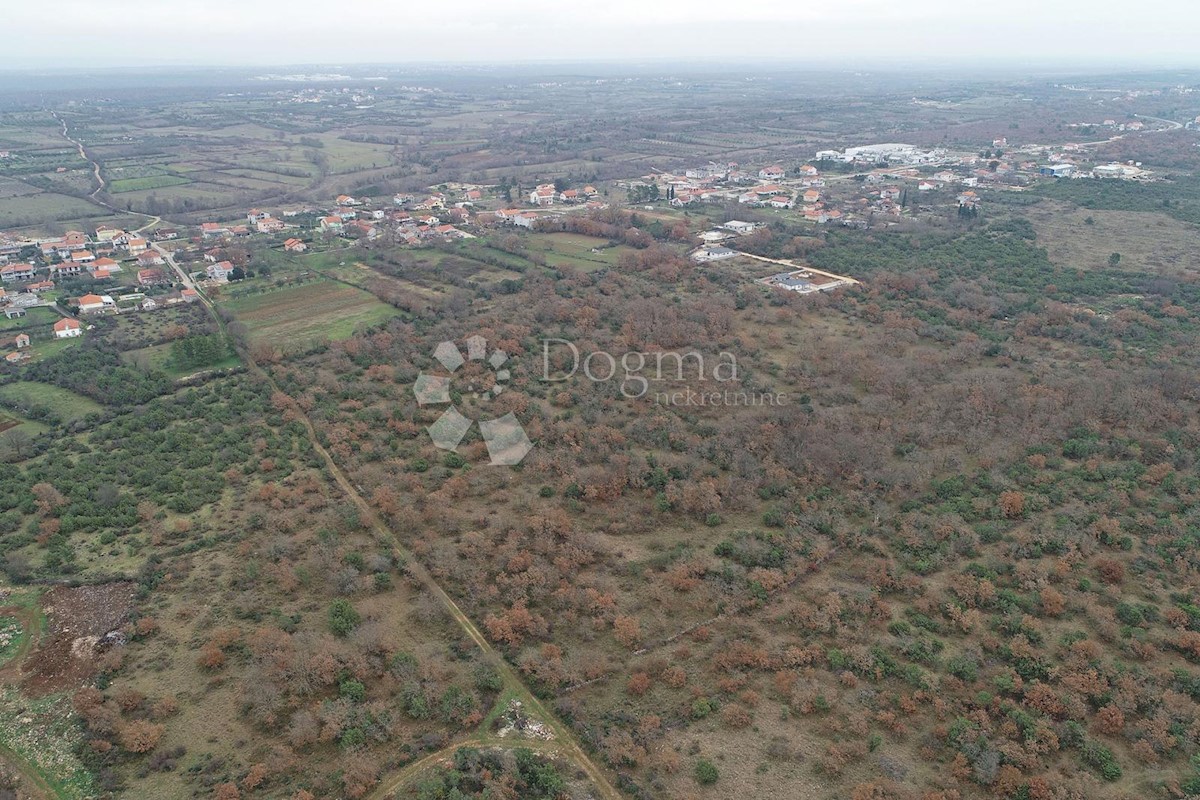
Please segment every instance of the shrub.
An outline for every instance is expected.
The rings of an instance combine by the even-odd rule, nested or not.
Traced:
[[[342,637],[349,635],[361,622],[361,617],[347,599],[337,599],[331,606],[329,612],[329,622],[331,631],[337,636]]]
[[[694,774],[696,781],[702,785],[706,786],[711,785],[717,782],[719,778],[719,772],[713,763],[705,759],[701,759],[695,764]]]

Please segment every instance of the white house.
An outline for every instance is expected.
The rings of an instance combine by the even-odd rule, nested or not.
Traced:
[[[207,277],[212,280],[219,281],[227,281],[229,274],[233,271],[234,267],[232,263],[228,261],[222,261],[209,265],[206,269]]]
[[[53,326],[55,337],[60,339],[76,337],[82,334],[82,324],[76,320],[68,318],[64,318],[58,322]]]
[[[737,253],[733,250],[722,246],[706,245],[693,253],[691,257],[695,262],[702,263],[726,259],[736,257]]]
[[[88,294],[79,298],[78,302],[80,313],[96,313],[115,306],[115,302],[111,296],[103,295]]]
[[[738,235],[746,235],[754,232],[758,227],[757,223],[736,220],[732,220],[720,226]]]

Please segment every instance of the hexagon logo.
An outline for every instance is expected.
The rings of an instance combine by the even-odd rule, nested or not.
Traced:
[[[413,391],[419,406],[451,403],[438,419],[427,428],[435,447],[454,452],[476,421],[465,416],[453,405],[450,390],[454,373],[469,362],[484,362],[494,374],[491,388],[476,390],[476,397],[494,397],[500,394],[512,374],[504,367],[509,357],[503,350],[494,350],[488,355],[487,341],[484,337],[476,335],[466,339],[467,353],[465,357],[453,341],[443,341],[434,350],[433,356],[451,375],[433,375],[422,372],[415,381]],[[520,463],[533,446],[515,415],[511,412],[495,419],[480,420],[478,424],[492,465],[513,466]]]

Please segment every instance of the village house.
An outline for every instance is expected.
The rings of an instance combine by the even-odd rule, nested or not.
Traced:
[[[374,224],[364,220],[356,220],[347,225],[347,232],[353,236],[364,238],[371,240],[375,239],[378,235],[378,230]]]
[[[154,231],[154,238],[158,241],[164,241],[177,239],[179,234],[177,230],[172,228],[162,228]]]
[[[228,226],[211,222],[201,223],[201,233],[204,238],[218,238],[226,236],[230,233]]]
[[[783,179],[786,174],[782,167],[777,165],[773,165],[764,168],[759,171],[758,175],[761,180],[772,181],[778,181]]]
[[[4,312],[6,319],[20,318],[25,317],[27,312],[25,308],[14,306],[4,307]]]
[[[772,207],[780,209],[788,209],[792,207],[793,203],[791,196],[781,195],[782,196],[777,196],[770,199],[769,203]]]
[[[8,299],[11,306],[22,308],[26,308],[38,305],[42,302],[35,293],[22,292],[13,295],[9,295]]]
[[[284,248],[285,252],[300,253],[307,251],[307,245],[302,240],[294,238],[289,238],[284,243]]]
[[[543,184],[532,190],[529,196],[529,202],[534,205],[541,206],[553,206],[557,193],[553,184]]]
[[[271,217],[267,217],[260,220],[255,223],[255,228],[258,233],[265,234],[274,234],[283,231],[287,226],[284,222]]]
[[[13,343],[16,348],[20,349],[29,347],[31,343],[30,337],[24,333],[20,333],[14,338]]]
[[[323,231],[339,233],[343,230],[343,221],[341,217],[337,216],[326,216],[320,220],[320,229]]]
[[[137,260],[138,265],[144,267],[161,265],[165,263],[163,256],[156,251],[152,250],[147,250],[138,255]]]
[[[87,268],[94,273],[100,270],[108,271],[110,273],[122,271],[120,264],[116,260],[106,257],[99,257],[89,265]]]
[[[693,252],[692,259],[699,263],[704,263],[736,257],[738,255],[736,251],[719,245],[706,245]]]
[[[256,209],[250,209],[247,214],[247,224],[254,225],[260,221],[270,218],[270,213]]]
[[[115,302],[111,296],[105,295],[87,294],[78,299],[79,312],[87,314],[92,313],[97,313],[115,307]]]
[[[199,294],[195,289],[187,288],[181,291],[180,295],[182,302],[194,302],[199,300]]]
[[[64,276],[77,275],[85,271],[85,266],[80,263],[65,262],[61,264],[52,265],[48,268],[48,272],[51,278],[56,278]]]
[[[55,337],[60,339],[80,336],[83,332],[81,323],[74,319],[65,318],[55,323],[53,327]]]
[[[511,220],[512,224],[516,226],[532,229],[535,222],[539,219],[539,215],[533,212],[521,212]]]
[[[47,280],[33,283],[30,284],[26,287],[28,291],[34,294],[38,294],[44,291],[54,290],[56,284],[52,281]]]
[[[206,274],[209,279],[220,282],[228,281],[229,276],[235,267],[230,261],[222,261],[217,263],[209,265],[206,269]]]
[[[979,196],[973,191],[967,191],[958,195],[958,203],[960,207],[969,208],[977,208],[979,201]]]
[[[362,205],[362,201],[357,199],[352,196],[342,194],[337,196],[335,201],[338,206],[357,206]]]
[[[802,198],[804,203],[809,204],[818,202],[821,198],[821,195],[819,191],[815,189],[809,189],[804,192]]]
[[[571,189],[567,189],[560,193],[559,198],[562,202],[573,203],[579,199],[579,194],[577,190]]]
[[[144,286],[151,286],[167,284],[169,281],[163,270],[150,268],[140,270],[137,274],[137,280],[139,285]]]
[[[129,237],[126,242],[126,247],[130,255],[135,256],[139,255],[148,249],[148,245],[146,239],[141,237]]]
[[[70,261],[79,264],[84,264],[92,262],[96,260],[96,255],[88,250],[79,250],[71,253]]]
[[[33,279],[34,275],[34,268],[28,264],[14,264],[0,269],[0,280],[7,283],[8,282]]]
[[[819,174],[819,170],[814,166],[810,164],[805,164],[798,168],[798,171],[800,175],[808,177],[814,177]]]
[[[754,232],[759,226],[756,223],[736,220],[732,220],[724,223],[721,227],[738,235],[747,235]]]
[[[26,360],[30,357],[28,353],[18,352],[12,352],[5,355],[5,360],[10,363],[17,363]]]
[[[483,195],[481,191],[477,189],[466,190],[463,195],[464,201],[471,203],[477,202],[481,200]]]
[[[125,232],[121,229],[113,228],[106,226],[98,226],[95,232],[97,241],[103,243],[114,242],[114,240],[125,235]]]

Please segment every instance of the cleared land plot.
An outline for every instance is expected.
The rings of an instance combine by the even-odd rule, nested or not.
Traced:
[[[11,228],[39,224],[49,221],[59,221],[92,218],[111,215],[110,211],[100,206],[80,198],[50,193],[40,193],[33,195],[0,199],[0,229]]]
[[[127,351],[121,354],[122,359],[132,365],[147,369],[159,370],[176,379],[202,372],[232,368],[240,364],[240,359],[231,352],[227,357],[216,363],[202,368],[177,368],[171,360],[172,350],[172,344],[165,343]]]
[[[542,248],[548,265],[555,267],[568,266],[587,271],[591,271],[615,266],[622,254],[634,252],[634,249],[626,245],[610,246],[607,240],[578,234],[566,233],[553,233],[537,236],[533,239],[535,247]]]
[[[1109,258],[1114,252],[1121,255],[1117,269],[1176,276],[1200,273],[1200,262],[1195,255],[1200,249],[1200,228],[1160,213],[1086,209],[1069,204],[1047,200],[1019,210],[1019,214],[1032,222],[1038,235],[1038,244],[1045,247],[1052,262],[1065,267],[1083,269],[1110,269]]]
[[[318,341],[322,339],[336,340],[348,338],[360,327],[375,325],[397,314],[395,309],[379,301],[368,292],[338,283],[322,280],[300,286],[283,288],[223,301],[222,305],[249,328],[252,340],[277,345],[293,345]]]
[[[109,185],[109,191],[115,194],[143,190],[150,190],[185,184],[192,182],[187,178],[171,175],[159,175],[143,177],[112,180]]]
[[[65,421],[81,420],[91,413],[100,413],[103,409],[98,403],[86,397],[56,386],[29,381],[18,381],[0,387],[0,404],[20,411],[33,408],[49,408]]]

